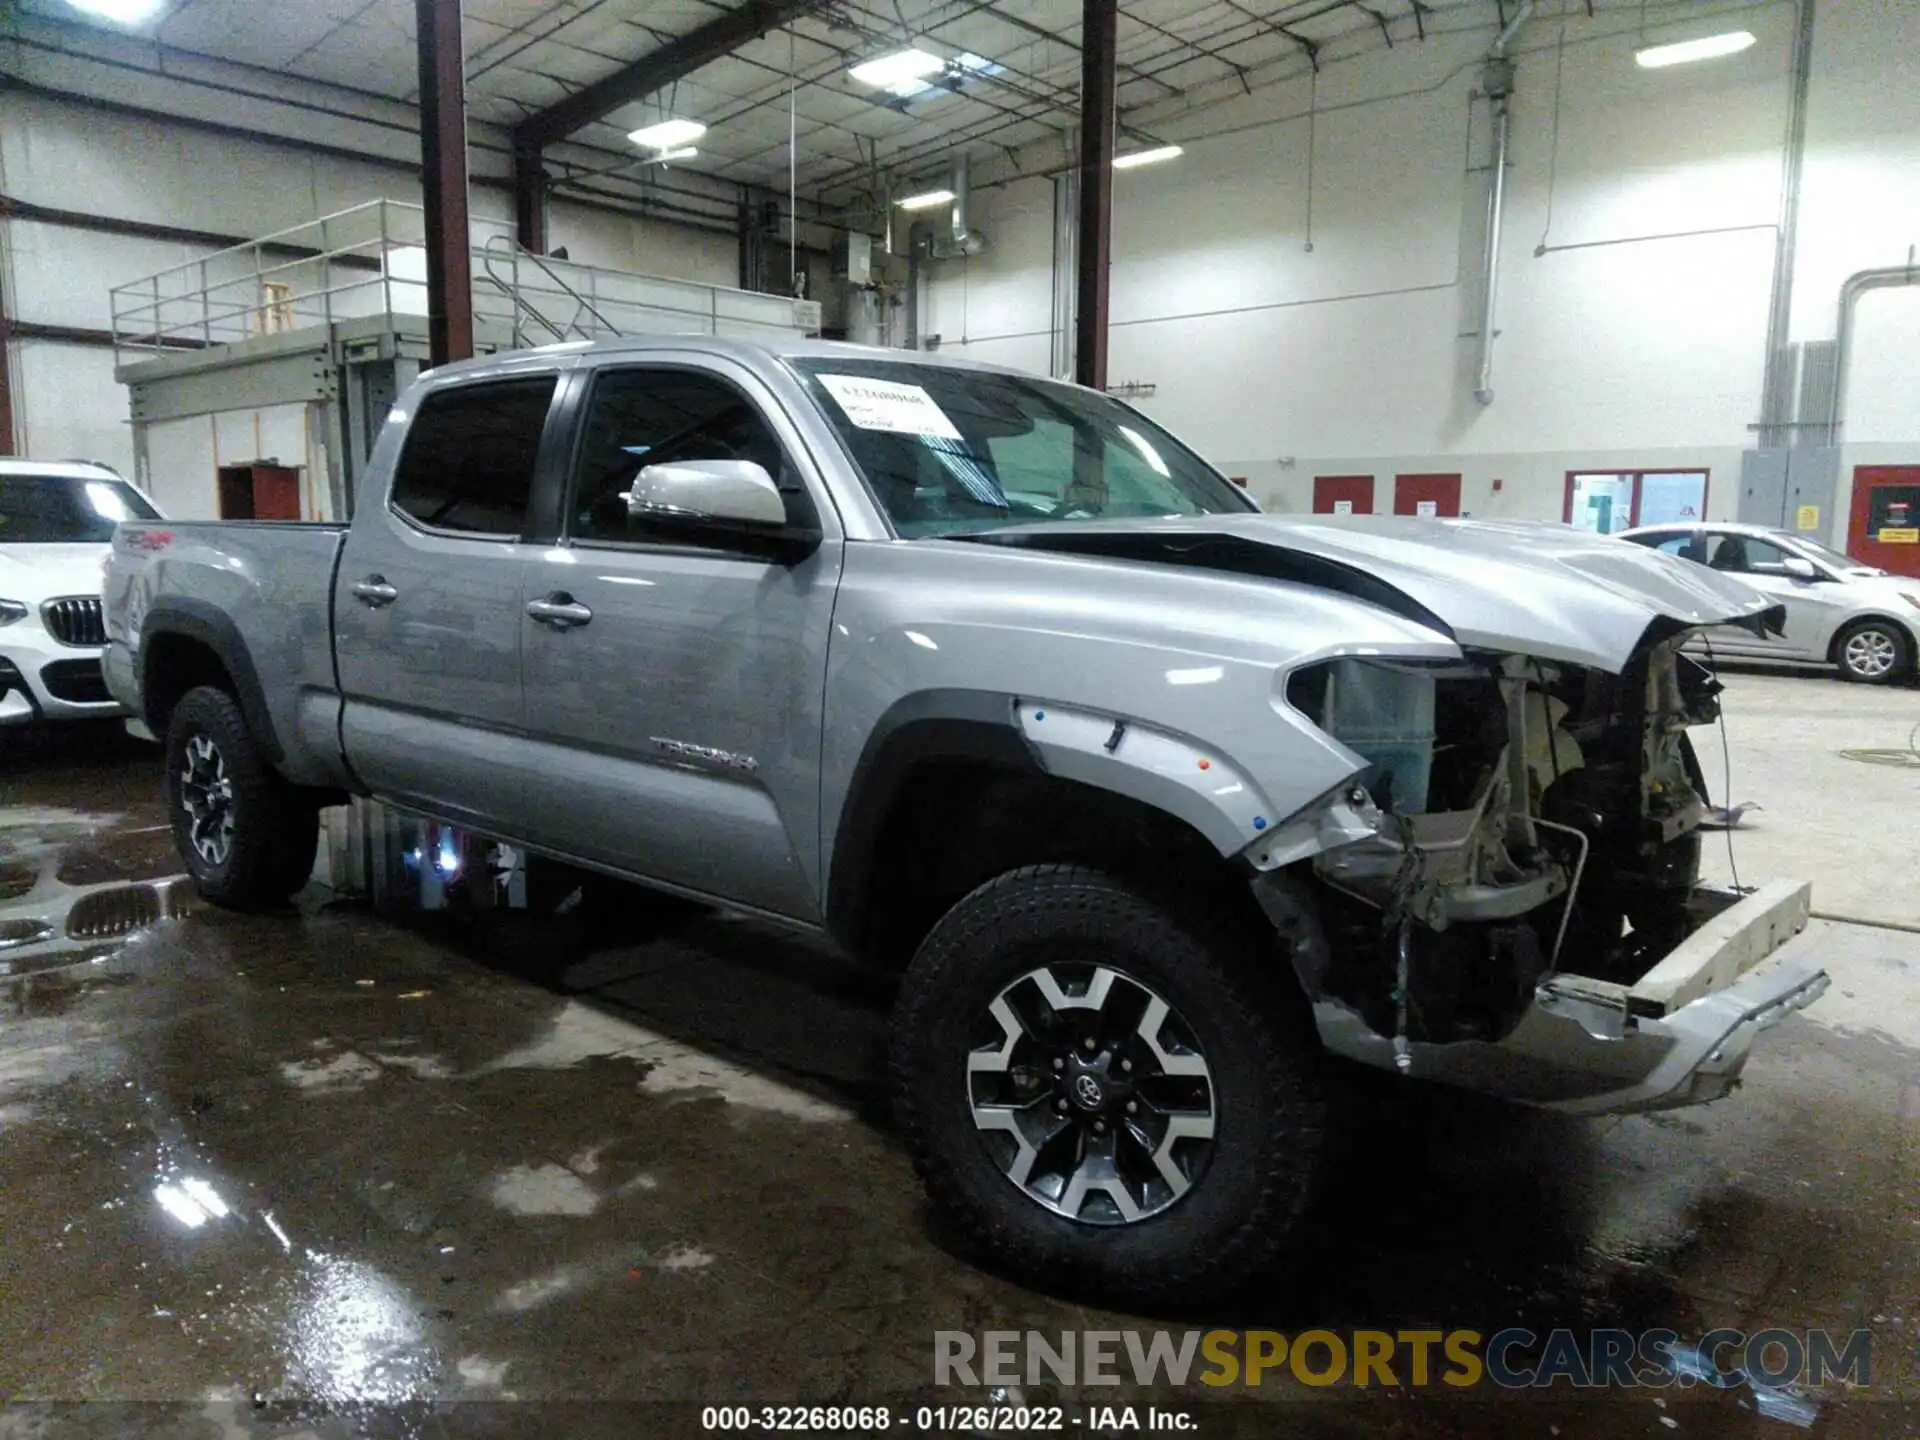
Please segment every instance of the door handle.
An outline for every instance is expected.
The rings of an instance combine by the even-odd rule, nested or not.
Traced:
[[[590,623],[594,612],[587,606],[575,601],[565,592],[555,592],[547,597],[529,602],[525,612],[534,620],[557,629],[575,628]]]
[[[386,581],[383,575],[374,574],[352,585],[352,593],[365,604],[373,608],[379,608],[394,602],[398,596],[398,590]]]

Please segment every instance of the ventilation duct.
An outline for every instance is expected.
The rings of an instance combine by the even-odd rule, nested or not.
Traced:
[[[970,166],[966,154],[960,151],[954,158],[949,186],[953,194],[949,234],[935,238],[931,248],[933,256],[943,259],[974,255],[984,249],[984,235],[970,228]]]

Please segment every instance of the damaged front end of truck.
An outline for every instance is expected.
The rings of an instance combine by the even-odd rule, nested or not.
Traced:
[[[1255,817],[1233,846],[1303,985],[1325,1047],[1366,1064],[1583,1113],[1656,1109],[1710,1101],[1734,1087],[1756,1034],[1818,997],[1829,981],[1816,964],[1774,956],[1809,920],[1809,886],[1788,881],[1745,892],[1701,883],[1701,851],[1708,792],[1687,731],[1719,721],[1721,685],[1681,647],[1722,624],[1777,632],[1785,616],[1772,598],[1727,576],[1608,537],[1526,522],[1318,516],[1213,515],[1112,524],[1027,526],[991,537],[998,544],[1265,580],[1314,605],[1278,603],[1278,634],[1301,652],[1275,675],[1271,702],[1296,737],[1211,792],[1229,826],[1247,823],[1226,805],[1314,780],[1316,798],[1273,823]],[[1072,745],[1027,734],[1060,773],[1095,775]],[[1163,802],[1178,765],[1146,764],[1134,790]],[[1113,722],[1087,716],[1078,750],[1091,751]],[[1382,615],[1412,630],[1384,632]]]
[[[1828,978],[1814,965],[1764,964],[1809,918],[1809,886],[1787,883],[1743,893],[1700,883],[1705,786],[1686,731],[1719,719],[1720,684],[1679,649],[1691,629],[1656,624],[1619,670],[1464,647],[1459,661],[1427,663],[1351,657],[1306,665],[1287,678],[1286,700],[1363,762],[1351,779],[1250,849],[1256,894],[1285,942],[1329,1050],[1365,1063],[1582,1113],[1655,1109],[1711,1101],[1734,1086],[1755,1035],[1824,991]]]

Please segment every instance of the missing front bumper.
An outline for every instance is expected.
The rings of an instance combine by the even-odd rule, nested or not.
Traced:
[[[1715,1100],[1735,1087],[1756,1035],[1818,998],[1830,983],[1825,971],[1812,961],[1778,958],[1774,952],[1806,927],[1811,887],[1792,883],[1770,886],[1731,903],[1632,987],[1565,974],[1544,980],[1520,1022],[1500,1041],[1411,1042],[1406,1063],[1396,1066],[1395,1041],[1372,1030],[1354,1009],[1328,995],[1315,998],[1314,1014],[1322,1041],[1330,1051],[1367,1064],[1572,1113],[1601,1114],[1673,1108]]]

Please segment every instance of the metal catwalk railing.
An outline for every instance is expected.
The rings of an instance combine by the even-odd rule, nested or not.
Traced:
[[[216,346],[378,314],[427,315],[425,216],[420,206],[380,199],[217,251],[111,290],[111,311],[117,364],[165,353]],[[809,302],[537,256],[515,245],[506,226],[476,219],[475,230],[487,237],[473,247],[475,325],[509,336],[512,347],[641,333],[698,333],[765,337],[797,335],[820,328],[819,306]]]

